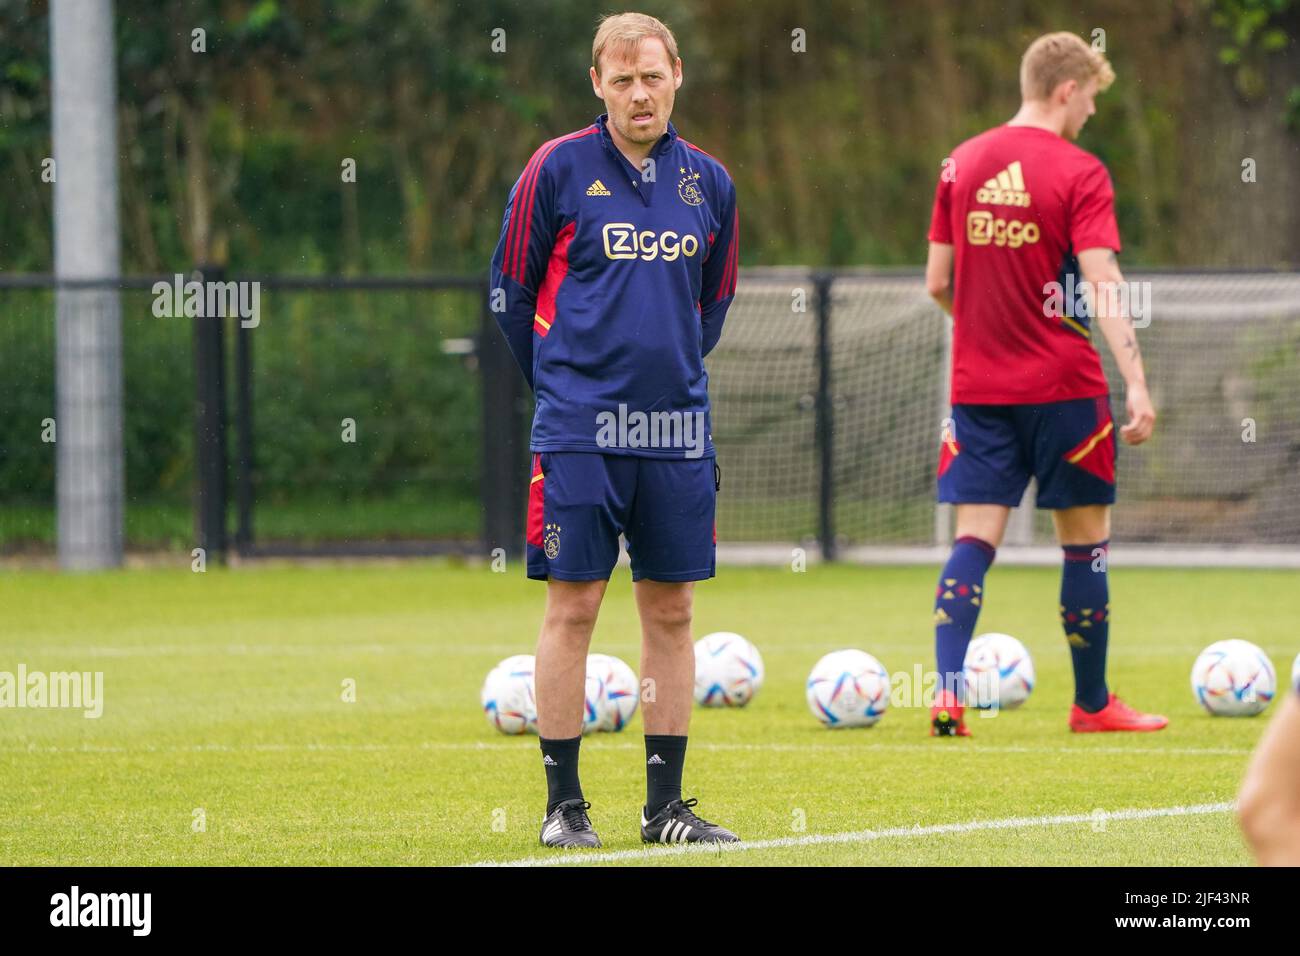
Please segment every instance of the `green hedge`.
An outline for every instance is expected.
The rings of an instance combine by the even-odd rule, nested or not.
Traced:
[[[253,331],[255,452],[259,508],[302,499],[325,503],[415,495],[461,502],[477,498],[481,405],[473,358],[444,354],[445,341],[477,332],[479,301],[474,292],[276,292],[262,291],[260,325]],[[188,503],[193,489],[194,388],[191,319],[154,317],[151,292],[122,293],[125,406],[125,451],[128,503]],[[11,507],[50,506],[54,499],[54,446],[42,441],[42,420],[54,417],[54,294],[46,291],[0,291],[0,501]],[[229,409],[234,414],[234,334],[228,335]],[[343,441],[342,419],[356,421],[355,443]]]

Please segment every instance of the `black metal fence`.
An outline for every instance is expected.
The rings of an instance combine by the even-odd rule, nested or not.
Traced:
[[[159,313],[156,284],[175,284],[176,276],[147,276],[107,285],[121,290],[125,362],[127,542],[131,548],[205,548],[210,556],[344,555],[517,554],[522,547],[528,476],[527,434],[532,400],[490,313],[485,279],[441,276],[383,279],[239,276],[261,296],[257,319]],[[718,514],[719,541],[816,545],[828,559],[858,546],[931,544],[944,540],[946,514],[933,505],[934,462],[946,406],[947,322],[925,295],[918,270],[818,271],[746,270],[721,345],[708,360],[723,487]],[[1162,419],[1156,438],[1136,456],[1124,452],[1118,534],[1136,542],[1287,545],[1300,531],[1300,488],[1293,463],[1300,447],[1300,284],[1296,273],[1162,272],[1137,275],[1155,287],[1155,321],[1141,336]],[[0,553],[53,547],[53,455],[37,436],[53,406],[53,279],[49,276],[0,277]],[[1114,390],[1111,402],[1122,416],[1122,387],[1104,354]],[[1040,520],[1025,527],[1024,544],[1049,535]],[[189,276],[215,284],[231,281],[212,269]]]
[[[36,424],[54,415],[53,292],[59,288],[117,289],[121,295],[126,356],[128,457],[127,539],[129,548],[204,547],[209,557],[314,554],[358,555],[516,552],[521,547],[527,472],[526,431],[531,399],[487,307],[486,279],[441,276],[378,278],[228,276],[208,268],[179,279],[256,290],[260,308],[255,321],[237,314],[186,316],[181,305],[158,306],[158,284],[175,288],[176,275],[137,276],[117,281],[60,281],[46,275],[0,277],[0,553],[51,549],[54,530],[53,454],[41,446]],[[338,454],[348,437],[328,439],[328,414],[337,414],[371,440],[354,441],[355,454]],[[409,520],[432,497],[440,504],[421,521]],[[176,416],[183,412],[191,421],[182,436]],[[180,528],[178,504],[188,516]]]

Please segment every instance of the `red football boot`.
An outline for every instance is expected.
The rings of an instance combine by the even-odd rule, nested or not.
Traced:
[[[946,689],[939,692],[936,703],[931,709],[931,736],[954,736],[967,737],[971,736],[970,731],[966,726],[963,718],[964,708],[957,701],[956,694]]]
[[[1071,710],[1069,718],[1070,729],[1075,732],[1144,731],[1157,731],[1166,727],[1169,719],[1164,716],[1137,712],[1118,698],[1115,694],[1111,692],[1106,706],[1096,713],[1088,713],[1075,704]]]

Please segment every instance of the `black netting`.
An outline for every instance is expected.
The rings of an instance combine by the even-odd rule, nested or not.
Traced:
[[[1130,280],[1151,283],[1150,325],[1138,332],[1159,420],[1154,439],[1137,450],[1121,445],[1114,539],[1129,542],[1208,545],[1295,545],[1300,539],[1300,278],[1293,274],[1156,274],[1128,276]],[[832,518],[841,545],[925,545],[936,541],[934,478],[940,428],[946,409],[947,320],[927,298],[918,275],[840,276],[833,283],[829,344],[833,429]],[[818,534],[820,466],[815,436],[818,381],[816,296],[811,276],[804,272],[749,270],[743,276],[722,342],[709,360],[714,430],[725,485],[719,500],[719,537],[730,542],[801,542]],[[1097,332],[1117,419],[1123,422],[1123,385]],[[1039,515],[1025,544],[1051,541],[1050,518]]]

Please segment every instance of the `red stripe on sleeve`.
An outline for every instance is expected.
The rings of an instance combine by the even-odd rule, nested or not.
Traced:
[[[528,190],[528,186],[540,165],[541,154],[545,148],[545,144],[532,155],[516,188],[507,235],[505,258],[503,264],[503,272],[522,284],[522,278],[515,273],[514,264],[516,260],[521,231],[520,224],[522,217],[522,201]]]
[[[733,260],[731,287],[731,295],[736,292],[738,281],[739,239],[739,224],[738,209],[733,209],[733,234],[732,238]]]
[[[541,168],[555,147],[555,142],[551,141],[544,145],[539,152],[540,156],[524,190],[524,206],[521,212],[521,227],[517,241],[513,269],[514,276],[520,284],[525,284],[527,261],[527,248],[530,236],[531,218],[537,183],[540,177]]]
[[[534,323],[534,329],[545,338],[556,317],[556,298],[559,288],[568,272],[568,249],[575,232],[576,224],[570,221],[557,235],[548,265],[547,272],[539,291],[536,310],[546,324]]]
[[[732,232],[727,252],[727,259],[722,280],[715,301],[719,301],[734,293],[735,287],[738,252],[738,211],[734,211]]]
[[[527,187],[525,198],[525,216],[519,236],[517,253],[515,259],[514,278],[521,284],[525,283],[527,260],[527,252],[531,237],[531,224],[537,184],[543,166],[551,154],[560,145],[596,133],[595,126],[550,141],[538,150],[539,157]]]

